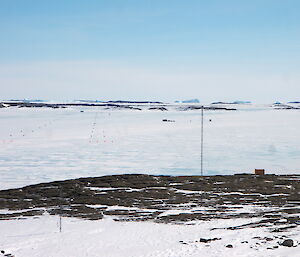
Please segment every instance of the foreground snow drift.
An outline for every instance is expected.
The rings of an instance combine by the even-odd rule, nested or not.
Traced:
[[[299,256],[299,247],[287,247],[279,245],[283,240],[280,233],[270,233],[264,228],[234,230],[210,230],[216,228],[234,226],[247,222],[255,221],[255,219],[241,219],[235,220],[231,219],[219,221],[215,220],[199,222],[189,225],[159,224],[151,222],[116,222],[109,218],[93,221],[71,218],[63,218],[62,222],[63,228],[60,234],[58,227],[59,218],[55,216],[44,215],[44,216],[18,220],[2,220],[0,224],[0,249],[17,257],[60,257],[64,256],[81,257],[86,256],[93,257],[158,257],[162,256],[166,257],[205,256],[252,256]],[[300,230],[298,228],[286,236],[300,242]],[[200,242],[200,238],[209,239],[217,238],[210,242]],[[232,248],[227,247],[232,244]]]

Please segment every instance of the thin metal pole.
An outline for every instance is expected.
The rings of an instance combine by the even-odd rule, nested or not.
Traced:
[[[201,176],[203,176],[203,127],[204,129],[203,124],[204,112],[204,108],[202,105],[201,112]]]
[[[59,218],[60,216],[59,223],[59,232],[62,232],[62,218],[60,213],[60,215]]]
[[[62,188],[60,188],[60,205],[59,220],[59,232],[62,232],[62,198],[63,200],[62,195]]]

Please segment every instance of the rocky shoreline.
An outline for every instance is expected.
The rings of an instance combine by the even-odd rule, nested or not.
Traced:
[[[101,219],[105,215],[113,216],[116,221],[142,221],[151,220],[155,222],[174,223],[187,223],[196,220],[226,219],[235,218],[259,218],[259,221],[227,229],[240,229],[248,227],[268,227],[275,232],[289,230],[300,225],[300,175],[269,175],[259,176],[244,174],[228,176],[167,176],[133,175],[120,175],[74,179],[27,186],[19,189],[13,189],[0,191],[0,219],[11,219],[44,214],[46,212],[54,215],[59,213],[65,216],[89,219]]]
[[[156,176],[140,174],[128,174],[126,175],[119,175],[83,178],[32,185],[21,188],[0,191],[0,222],[6,220],[19,220],[42,217],[46,215],[56,215],[94,221],[109,217],[116,222],[147,221],[172,225],[196,225],[202,222],[212,222],[210,229],[212,237],[202,237],[197,240],[181,240],[177,243],[191,247],[196,247],[203,244],[208,247],[216,242],[223,240],[225,231],[248,231],[253,229],[267,232],[260,236],[253,236],[246,240],[240,240],[239,244],[246,245],[255,250],[262,248],[272,250],[282,247],[295,247],[299,246],[300,206],[300,175],[260,175],[240,174],[225,176]],[[234,248],[237,243],[236,239],[234,243],[227,243],[224,248]]]

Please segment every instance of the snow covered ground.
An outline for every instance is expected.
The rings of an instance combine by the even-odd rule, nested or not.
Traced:
[[[0,131],[0,189],[18,187],[30,184],[80,177],[132,173],[164,174],[175,175],[200,175],[200,133],[201,123],[200,110],[190,111],[180,111],[170,106],[167,111],[148,110],[147,104],[142,111],[130,110],[106,109],[102,107],[77,107],[62,109],[38,108],[21,108],[13,107],[0,109],[1,126]],[[238,111],[205,111],[204,140],[204,170],[206,175],[223,174],[231,174],[239,172],[252,172],[254,168],[264,168],[271,173],[283,174],[288,173],[299,173],[300,137],[300,129],[299,110],[278,110],[265,106],[246,105],[237,107]],[[162,119],[176,120],[174,122],[162,122]]]
[[[157,224],[150,222],[116,222],[109,218],[97,221],[92,221],[70,218],[63,218],[62,225],[62,232],[59,234],[58,225],[59,217],[45,215],[38,218],[30,218],[22,220],[8,220],[0,222],[0,249],[17,257],[60,257],[64,256],[81,257],[85,256],[92,257],[183,257],[206,256],[204,257],[235,256],[263,256],[294,257],[299,256],[299,247],[287,247],[279,245],[282,240],[279,235],[267,232],[266,228],[231,230],[222,229],[212,230],[210,228],[221,228],[236,225],[255,220],[256,219],[244,219],[215,221],[196,222],[192,225]],[[295,240],[300,241],[299,229],[289,236]],[[208,243],[199,242],[200,238],[209,239],[218,238]],[[228,248],[229,243],[233,248]],[[269,238],[267,241],[262,238]]]

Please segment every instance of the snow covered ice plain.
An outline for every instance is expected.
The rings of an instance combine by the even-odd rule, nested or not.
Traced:
[[[189,111],[178,110],[177,106],[167,107],[168,111],[149,110],[146,104],[141,111],[133,110],[106,109],[101,107],[76,107],[61,109],[35,108],[0,108],[1,127],[0,131],[0,189],[15,188],[36,183],[82,177],[130,173],[141,173],[169,175],[200,175],[200,137],[201,119],[199,110]],[[224,238],[205,245],[198,242],[201,237],[212,238],[217,234],[209,229],[216,227],[234,226],[255,220],[232,219],[224,220],[199,221],[195,226],[167,224],[156,224],[152,222],[116,222],[109,218],[96,221],[90,221],[71,218],[63,218],[63,233],[58,233],[58,217],[45,215],[38,218],[34,217],[16,220],[1,220],[0,225],[0,249],[17,257],[38,256],[54,257],[63,256],[79,257],[84,256],[122,257],[167,256],[209,256],[298,256],[299,248],[281,247],[275,250],[266,251],[266,247],[258,247],[254,237],[268,237],[269,233],[263,228],[248,228],[240,230],[218,230],[218,237]],[[204,171],[206,175],[231,174],[242,172],[252,172],[254,168],[265,168],[267,172],[279,174],[300,173],[298,157],[300,153],[299,138],[300,122],[298,118],[299,110],[276,110],[268,106],[237,106],[237,111],[205,110],[204,130]],[[288,235],[299,241],[299,228]],[[162,122],[162,119],[176,120],[174,122]],[[233,249],[224,246],[232,243]]]
[[[5,246],[6,253],[12,253],[17,257],[63,257],[61,256],[80,257],[86,256],[93,257],[211,257],[238,257],[242,256],[249,257],[287,257],[295,257],[299,256],[299,247],[283,247],[273,250],[260,249],[258,245],[259,240],[252,237],[269,237],[265,230],[261,228],[237,230],[222,230],[218,231],[218,237],[222,237],[224,240],[217,240],[207,244],[199,242],[200,237],[210,238],[215,236],[216,232],[210,229],[214,227],[235,225],[250,221],[243,219],[237,221],[233,219],[223,220],[221,224],[217,221],[202,222],[194,226],[190,226],[167,224],[159,224],[148,222],[115,222],[108,218],[97,221],[88,221],[79,219],[69,218],[63,220],[63,232],[59,233],[57,229],[57,224],[58,220],[56,216],[43,216],[38,219],[30,218],[22,221],[18,220],[1,221],[0,226],[1,230],[0,239],[0,245]],[[300,242],[300,231],[297,229],[297,238]],[[265,246],[273,246],[273,242],[267,242]],[[229,244],[232,244],[234,248],[224,247]]]
[[[168,111],[149,110],[147,104],[142,111],[134,110],[120,110],[106,109],[102,107],[75,107],[63,109],[35,108],[0,108],[1,127],[0,132],[0,189],[16,187],[42,182],[89,176],[95,176],[130,173],[137,173],[179,175],[200,175],[200,137],[201,123],[200,110],[188,111],[181,111],[175,106],[168,107]],[[299,116],[300,110],[276,110],[267,106],[236,106],[238,111],[223,111],[209,110],[205,111],[204,126],[204,171],[206,175],[227,174],[233,174],[239,172],[251,172],[256,168],[265,168],[270,174],[300,173],[299,159],[300,149],[300,123]],[[176,120],[174,122],[162,122],[162,119]]]

